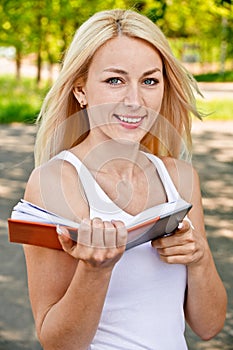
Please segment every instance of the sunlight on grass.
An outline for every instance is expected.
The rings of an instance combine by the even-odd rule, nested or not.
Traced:
[[[211,73],[207,73],[203,74],[195,75],[195,79],[200,82],[232,82],[233,80],[233,72],[232,70],[230,71],[226,71],[223,73],[219,72]]]
[[[43,86],[38,87],[35,80],[28,78],[23,78],[18,82],[13,76],[0,76],[0,123],[4,123],[6,124],[14,122],[34,123],[38,114],[44,97],[48,89],[45,82]],[[216,99],[214,100],[198,100],[197,103],[198,109],[205,115],[207,120],[233,120],[233,99]]]
[[[225,100],[220,99],[208,100],[209,101],[199,100],[198,98],[197,103],[198,109],[205,115],[208,120],[233,120],[233,99],[223,99]]]
[[[19,81],[11,76],[2,76],[0,79],[0,123],[22,122],[29,123],[33,123],[37,116],[40,109],[43,98],[46,92],[46,86],[38,87],[36,83],[33,79],[28,79],[24,78]]]

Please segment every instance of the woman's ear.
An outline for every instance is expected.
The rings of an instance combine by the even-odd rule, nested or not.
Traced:
[[[75,97],[79,103],[81,108],[83,108],[87,105],[87,101],[85,92],[82,86],[78,85],[73,88],[73,93]]]

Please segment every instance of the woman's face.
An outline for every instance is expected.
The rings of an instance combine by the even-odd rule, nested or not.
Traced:
[[[120,36],[110,40],[99,49],[95,54],[90,65],[86,82],[79,91],[75,93],[77,100],[82,99],[87,106],[91,130],[97,132],[105,138],[122,139],[127,139],[131,141],[140,141],[149,130],[153,124],[160,110],[162,102],[164,89],[163,70],[163,65],[159,54],[150,44],[142,40],[125,36]]]

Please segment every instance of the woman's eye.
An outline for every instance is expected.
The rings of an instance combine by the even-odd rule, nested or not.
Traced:
[[[143,83],[145,85],[155,85],[159,82],[158,79],[152,78],[148,78],[144,80]]]
[[[120,78],[115,78],[117,77],[113,78],[110,78],[105,81],[111,85],[118,85],[122,82]]]

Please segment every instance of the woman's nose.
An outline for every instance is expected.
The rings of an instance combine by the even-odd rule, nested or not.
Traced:
[[[125,105],[134,109],[136,109],[142,105],[141,96],[139,89],[139,88],[136,84],[128,87],[124,100]]]

